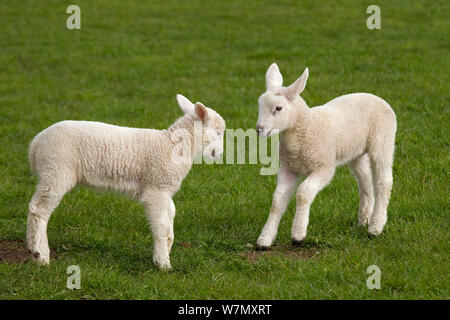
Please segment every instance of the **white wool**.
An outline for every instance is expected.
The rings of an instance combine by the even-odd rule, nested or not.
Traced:
[[[76,185],[80,184],[98,189],[117,191],[143,203],[153,232],[154,240],[154,261],[160,268],[170,268],[169,254],[173,241],[173,219],[175,215],[175,208],[172,197],[179,189],[184,178],[191,168],[195,156],[202,156],[202,150],[212,151],[210,145],[215,147],[214,157],[218,157],[222,154],[223,132],[225,128],[225,121],[214,110],[207,108],[200,103],[193,104],[183,96],[177,95],[178,102],[185,114],[166,130],[145,129],[122,127],[99,122],[79,121],[63,121],[55,124],[39,133],[31,142],[29,154],[32,171],[38,176],[39,180],[35,193],[30,203],[27,234],[27,245],[31,251],[38,254],[38,261],[43,264],[49,264],[49,251],[46,230],[47,224],[51,214],[65,194]],[[202,147],[199,155],[194,150],[194,121],[202,122]],[[177,152],[181,140],[191,149],[187,154],[187,161],[174,161],[173,155]]]
[[[300,175],[305,175],[306,179],[299,186],[296,193],[297,207],[291,233],[294,244],[304,240],[309,219],[309,208],[317,193],[330,182],[334,174],[336,166],[348,164],[358,181],[360,196],[359,223],[362,227],[369,224],[369,234],[380,235],[387,220],[387,209],[392,183],[392,169],[396,126],[396,118],[392,109],[386,101],[372,94],[366,93],[354,93],[341,96],[321,106],[310,108],[299,95],[304,90],[309,73],[308,68],[290,87],[282,87],[282,76],[276,64],[272,64],[267,71],[266,76],[267,91],[259,97],[259,113],[257,127],[259,134],[265,137],[280,131],[280,167],[277,186],[268,220],[257,242],[258,246],[262,248],[270,247],[275,239],[279,222],[298,183]]]

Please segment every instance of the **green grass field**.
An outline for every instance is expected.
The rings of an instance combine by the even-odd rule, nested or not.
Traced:
[[[0,243],[25,241],[27,210],[37,179],[31,175],[27,155],[29,142],[37,133],[55,122],[67,119],[100,121],[124,126],[166,128],[182,113],[176,104],[175,95],[181,93],[216,109],[226,120],[228,128],[254,128],[258,114],[257,99],[265,89],[265,71],[272,62],[277,61],[287,83],[294,81],[308,65],[311,74],[303,96],[310,106],[322,104],[340,95],[353,92],[371,92],[386,99],[396,112],[398,125],[394,171],[394,185],[385,232],[377,239],[369,239],[366,231],[357,226],[358,194],[356,182],[347,167],[339,168],[331,184],[318,195],[312,206],[308,235],[302,248],[290,248],[290,229],[295,209],[293,198],[281,223],[275,248],[263,255],[252,248],[267,218],[277,176],[259,176],[260,165],[195,165],[176,196],[175,243],[171,254],[172,272],[161,272],[152,264],[152,239],[141,205],[112,193],[101,193],[78,187],[66,195],[50,220],[48,233],[50,248],[57,256],[48,268],[29,263],[0,263],[0,299],[449,299],[449,120],[449,1],[378,1],[381,11],[381,30],[368,30],[366,25],[368,1],[280,1],[276,4],[260,0],[224,1],[40,1],[22,0],[0,5]],[[81,6],[81,30],[67,30],[66,25],[66,7],[74,3]],[[66,267],[79,264],[81,271],[82,290],[71,291],[66,288]],[[373,263],[381,269],[381,290],[368,290],[366,269]]]

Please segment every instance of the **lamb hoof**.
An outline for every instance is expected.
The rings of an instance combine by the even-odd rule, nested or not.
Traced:
[[[358,221],[358,225],[359,227],[363,227],[364,228],[368,226],[368,221],[366,220],[364,221]]]
[[[382,233],[383,229],[383,227],[379,228],[380,227],[374,227],[369,225],[368,231],[369,235],[369,237],[370,237],[374,238],[378,236]]]
[[[47,254],[47,256],[44,256],[38,252],[29,249],[28,251],[31,255],[32,260],[33,260],[39,265],[49,265],[50,263],[50,258]]]
[[[165,263],[167,264],[156,264],[159,270],[165,271],[169,271],[171,268],[171,267],[170,263]]]
[[[38,265],[42,265],[41,266],[45,265],[49,265],[50,263],[50,259],[49,257],[45,257],[39,256],[39,257],[35,259]]]
[[[271,246],[274,240],[266,236],[260,236],[256,242],[256,249],[259,250],[265,251],[269,249]]]
[[[153,261],[156,266],[161,270],[166,271],[170,270],[171,268],[170,260],[156,259],[153,260]]]
[[[369,232],[368,235],[369,239],[374,239],[378,237],[381,233],[382,232],[373,233]]]
[[[170,262],[167,262],[163,264],[159,264],[158,267],[161,270],[167,271],[171,269],[171,265]]]
[[[294,247],[298,247],[302,245],[303,241],[304,240],[300,240],[292,239],[292,246]]]
[[[257,244],[256,246],[256,250],[262,251],[266,251],[269,250],[270,246],[266,246],[260,245]]]

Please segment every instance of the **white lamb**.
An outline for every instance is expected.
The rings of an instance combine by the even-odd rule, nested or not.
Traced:
[[[339,97],[321,106],[310,108],[299,95],[305,88],[308,76],[308,68],[290,87],[282,87],[282,76],[277,65],[273,63],[266,72],[266,92],[259,97],[258,135],[267,136],[280,131],[280,166],[271,209],[268,219],[257,241],[257,248],[264,249],[270,247],[275,240],[279,223],[301,175],[307,176],[297,189],[296,196],[296,211],[291,231],[293,245],[298,245],[306,237],[310,206],[318,192],[330,182],[337,166],[345,164],[349,165],[358,182],[360,198],[358,217],[360,226],[369,225],[368,232],[372,235],[379,235],[387,221],[387,210],[392,184],[392,169],[396,128],[396,118],[392,109],[386,101],[374,95],[366,93],[354,93]]]
[[[170,268],[169,254],[174,240],[173,223],[176,209],[171,197],[178,191],[184,178],[192,167],[194,158],[202,155],[211,158],[220,157],[223,151],[223,141],[225,122],[218,113],[198,102],[194,105],[183,96],[177,95],[178,103],[185,114],[166,130],[143,129],[122,127],[97,122],[79,121],[63,121],[55,124],[39,133],[31,143],[29,153],[31,169],[39,178],[35,193],[30,203],[27,230],[27,246],[37,257],[37,261],[42,264],[49,264],[50,254],[47,237],[47,224],[52,213],[66,193],[76,185],[80,184],[100,189],[114,190],[123,193],[140,202],[144,205],[154,239],[154,264],[163,269]],[[201,123],[201,138],[195,132]],[[200,146],[195,146],[193,141],[199,141]]]

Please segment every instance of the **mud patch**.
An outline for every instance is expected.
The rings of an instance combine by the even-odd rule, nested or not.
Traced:
[[[272,247],[268,251],[253,250],[245,252],[245,255],[249,262],[256,263],[261,260],[268,257],[282,257],[288,259],[292,261],[296,261],[300,259],[311,259],[316,255],[320,253],[319,249],[315,247],[293,247],[290,245],[277,245]]]
[[[29,252],[24,242],[22,241],[12,241],[6,240],[0,242],[0,263],[24,263],[28,261],[34,259],[35,255]]]
[[[35,258],[36,254],[31,253],[26,247],[25,242],[20,240],[16,241],[6,240],[4,241],[0,241],[0,263],[25,263]],[[50,253],[50,258],[55,260],[59,256],[53,252]]]
[[[191,244],[187,242],[179,242],[179,245],[183,247],[184,248],[191,248]]]

